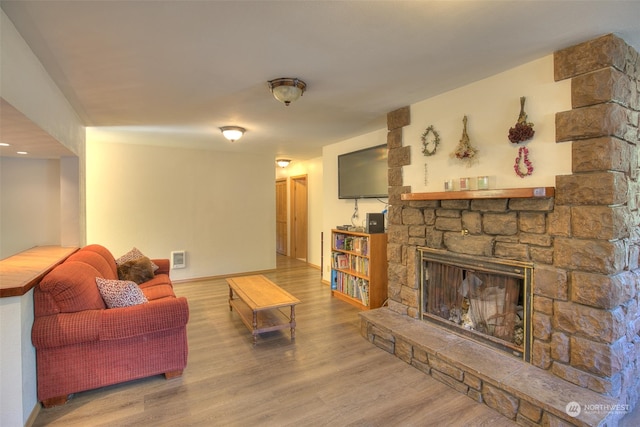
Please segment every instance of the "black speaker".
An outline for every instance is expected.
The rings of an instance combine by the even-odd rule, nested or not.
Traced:
[[[371,234],[380,233],[384,233],[384,214],[380,213],[366,213],[366,233]]]

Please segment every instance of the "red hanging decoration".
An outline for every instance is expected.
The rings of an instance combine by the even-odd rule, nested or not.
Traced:
[[[514,170],[519,177],[523,178],[532,174],[534,169],[532,164],[528,157],[529,151],[527,147],[523,146],[519,148],[518,157],[515,158]],[[521,167],[522,161],[528,170],[526,172],[522,172]]]
[[[525,120],[527,120],[527,116],[524,110],[525,97],[520,98],[521,107],[519,117],[517,122],[514,127],[510,128],[509,131],[508,137],[511,142],[515,144],[526,141],[534,137],[535,132],[533,129],[534,124]]]

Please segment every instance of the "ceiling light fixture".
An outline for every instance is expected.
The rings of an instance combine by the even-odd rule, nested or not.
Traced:
[[[282,168],[285,168],[290,164],[291,160],[287,159],[277,159],[276,162],[277,165]]]
[[[234,142],[241,138],[246,131],[246,129],[241,127],[235,126],[226,126],[222,127],[219,127],[224,137],[231,142]]]
[[[268,83],[269,88],[276,99],[282,102],[287,106],[292,102],[298,99],[306,91],[306,83],[298,78],[278,78],[267,82]]]

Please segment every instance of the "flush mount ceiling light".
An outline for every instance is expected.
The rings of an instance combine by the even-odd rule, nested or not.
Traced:
[[[246,129],[236,126],[225,126],[220,128],[221,132],[222,132],[223,136],[231,142],[235,142],[242,137],[246,130]]]
[[[285,168],[290,164],[291,160],[287,159],[277,159],[276,162],[279,167],[284,168]]]
[[[287,106],[292,102],[298,99],[303,94],[306,89],[306,83],[298,78],[279,78],[267,82],[269,87],[269,88],[276,99],[282,102]]]

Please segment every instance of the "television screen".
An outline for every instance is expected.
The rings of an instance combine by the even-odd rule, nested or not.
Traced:
[[[376,198],[384,198],[388,197],[388,183],[387,144],[372,147],[344,154],[338,156],[338,173],[339,199]]]

